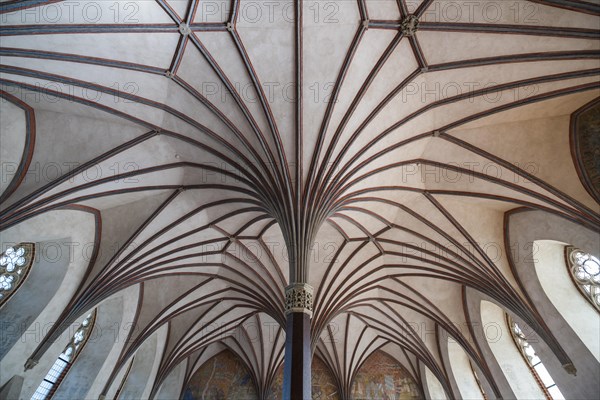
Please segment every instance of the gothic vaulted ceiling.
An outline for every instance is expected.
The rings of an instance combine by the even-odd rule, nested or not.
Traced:
[[[91,236],[91,254],[61,322],[69,323],[111,295],[138,284],[140,288],[136,327],[121,357],[121,366],[152,333],[166,325],[169,332],[158,375],[159,382],[187,358],[188,376],[220,348],[230,348],[249,366],[261,391],[267,388],[283,359],[283,342],[264,329],[254,341],[247,325],[284,327],[284,289],[290,282],[306,282],[314,287],[313,346],[346,391],[357,369],[371,352],[384,347],[420,381],[419,363],[423,363],[444,383],[443,362],[431,335],[416,335],[414,325],[447,332],[460,342],[475,361],[481,357],[470,339],[471,332],[456,327],[465,321],[465,288],[473,288],[517,315],[552,341],[511,272],[513,253],[505,233],[508,211],[527,209],[543,210],[598,232],[600,221],[598,205],[579,177],[569,143],[570,115],[599,97],[598,1],[543,0],[506,2],[483,1],[451,7],[443,0],[349,0],[327,1],[173,0],[73,3],[33,0],[1,2],[1,78],[4,117],[10,114],[10,128],[3,133],[2,157],[14,165],[1,188],[1,228],[6,232],[42,232],[70,222],[62,217],[68,210],[92,215],[90,224],[72,229],[74,242]]]

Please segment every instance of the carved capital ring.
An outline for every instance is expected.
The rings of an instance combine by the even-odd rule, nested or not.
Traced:
[[[285,314],[300,312],[305,313],[312,317],[313,307],[313,289],[311,285],[300,283],[290,285],[286,289],[285,310]]]

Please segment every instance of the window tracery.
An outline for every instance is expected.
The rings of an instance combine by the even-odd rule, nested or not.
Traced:
[[[587,300],[600,312],[600,260],[594,256],[572,247],[567,247],[566,250],[567,265],[571,276],[577,287]]]
[[[33,263],[35,247],[33,243],[21,243],[15,246],[9,247],[0,257],[0,306],[6,303],[10,297],[11,297],[25,280]]]
[[[92,331],[96,318],[96,309],[84,319],[63,351],[59,356],[34,393],[31,400],[41,400],[50,399],[64,378],[77,357],[87,342]]]
[[[527,339],[520,326],[507,315],[507,322],[509,327],[514,341],[523,357],[527,363],[536,381],[537,381],[548,400],[563,400],[565,399],[544,365]]]

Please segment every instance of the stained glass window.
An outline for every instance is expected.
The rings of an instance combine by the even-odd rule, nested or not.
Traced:
[[[69,369],[84,346],[89,338],[96,318],[96,309],[84,319],[63,351],[53,365],[33,395],[31,400],[41,400],[50,399],[55,392],[59,385],[66,375]]]
[[[0,257],[0,306],[7,302],[25,280],[28,274],[34,258],[34,253],[35,247],[33,243],[22,243],[13,247],[9,247]]]
[[[507,315],[507,321],[511,331],[514,340],[521,353],[528,364],[533,375],[548,400],[563,400],[565,399],[554,381],[526,337],[519,325],[515,322]]]
[[[567,264],[572,277],[578,288],[584,296],[596,309],[600,311],[600,260],[594,256],[572,247],[566,247]]]

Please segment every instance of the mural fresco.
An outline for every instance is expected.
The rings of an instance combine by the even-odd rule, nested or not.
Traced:
[[[422,398],[416,384],[404,367],[403,367],[391,357],[382,351],[377,351],[369,357],[357,373],[352,386],[352,394],[351,396],[353,400],[417,400]]]
[[[200,368],[194,375],[184,391],[183,400],[254,400],[258,399],[251,375],[239,358],[229,351],[224,351],[211,359]],[[415,383],[406,370],[391,357],[382,351],[372,354],[359,371],[352,385],[352,400],[420,400],[421,396]],[[326,366],[318,357],[314,357],[312,368],[312,400],[340,400],[334,377]],[[283,365],[278,370],[266,400],[281,400],[283,381]]]
[[[324,363],[317,357],[313,357],[312,368],[312,400],[340,400],[334,378]],[[274,380],[271,386],[271,390],[267,399],[270,400],[281,400],[282,396],[283,378],[283,366],[280,367]]]
[[[600,102],[597,101],[580,112],[574,114],[575,122],[575,130],[572,137],[576,159],[583,179],[583,183],[595,198],[600,200],[600,135],[597,133],[600,132]]]
[[[256,390],[251,375],[241,360],[235,355],[229,351],[223,351],[208,361],[194,374],[184,392],[183,399],[186,400],[258,400]]]

